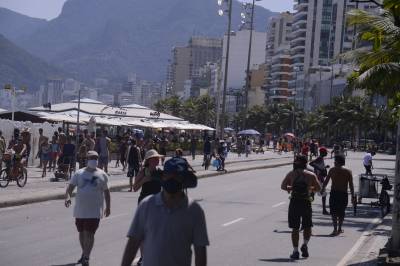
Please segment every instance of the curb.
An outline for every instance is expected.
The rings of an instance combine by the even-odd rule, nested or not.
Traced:
[[[17,206],[48,201],[51,200],[57,200],[64,199],[65,193],[64,190],[62,193],[58,192],[51,194],[40,196],[29,197],[22,199],[12,200],[0,202],[0,208],[12,207]],[[260,166],[256,166],[247,168],[243,168],[235,169],[226,173],[224,172],[216,172],[199,175],[198,176],[199,179],[234,173],[245,171],[265,169],[273,168],[290,165],[293,163],[291,162],[287,163],[283,163],[275,164]],[[129,184],[127,183],[122,184],[110,185],[110,191],[113,192],[119,191],[126,188],[129,188]],[[74,193],[73,197],[76,194]]]

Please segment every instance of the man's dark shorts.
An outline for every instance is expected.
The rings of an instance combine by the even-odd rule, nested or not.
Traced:
[[[331,215],[334,215],[340,217],[344,217],[345,215],[345,211],[348,204],[348,196],[347,192],[337,191],[331,191],[330,194],[329,203]]]
[[[94,218],[84,218],[86,219],[80,218],[76,218],[76,220],[75,222],[78,232],[88,231],[89,232],[95,233],[99,226],[100,219]]]
[[[103,167],[108,166],[109,160],[108,156],[100,156],[98,160],[98,163],[99,167]]]
[[[300,229],[300,224],[303,229],[306,228],[310,228],[313,226],[312,219],[312,210],[311,203],[309,200],[301,199],[291,199],[289,205],[288,219],[289,223],[289,228],[296,229]]]

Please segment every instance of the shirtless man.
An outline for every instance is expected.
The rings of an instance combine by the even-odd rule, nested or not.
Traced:
[[[289,216],[289,226],[292,230],[292,235],[291,235],[293,247],[293,252],[290,257],[293,260],[299,259],[299,252],[298,250],[300,223],[302,226],[304,238],[304,242],[301,248],[302,256],[303,257],[307,258],[309,255],[307,246],[311,236],[311,229],[313,225],[312,220],[312,212],[311,203],[312,199],[310,193],[320,191],[321,187],[315,174],[306,170],[307,166],[307,156],[303,155],[297,155],[294,161],[293,170],[287,174],[281,185],[281,189],[291,193],[288,218]]]
[[[353,180],[352,173],[349,169],[343,167],[345,164],[345,159],[344,155],[336,155],[335,158],[334,167],[329,171],[328,175],[323,184],[322,192],[324,191],[331,178],[332,180],[331,190],[329,199],[330,211],[331,215],[334,229],[331,236],[336,236],[343,233],[342,226],[345,215],[345,210],[348,204],[348,187],[350,187],[352,198],[352,204],[355,201],[354,192]]]

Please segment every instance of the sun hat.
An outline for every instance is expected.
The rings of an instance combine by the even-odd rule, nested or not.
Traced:
[[[90,157],[94,156],[99,157],[99,155],[96,151],[92,150],[91,150],[87,152],[87,157]]]
[[[155,158],[156,157],[161,158],[165,156],[159,154],[155,149],[151,149],[147,151],[144,158],[145,161],[151,158]]]
[[[164,173],[167,174],[175,174],[179,176],[183,177],[183,182],[182,187],[185,188],[195,188],[197,185],[197,177],[189,165],[186,159],[179,157],[173,157],[165,162],[164,165]]]

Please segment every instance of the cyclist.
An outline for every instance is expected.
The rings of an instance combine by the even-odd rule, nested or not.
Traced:
[[[25,172],[24,165],[26,162],[26,152],[27,148],[20,137],[19,136],[13,140],[11,140],[9,145],[9,149],[13,150],[14,156],[13,160],[14,166],[13,171],[16,171],[18,168],[20,172]]]

